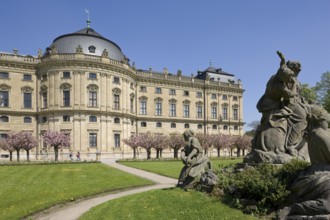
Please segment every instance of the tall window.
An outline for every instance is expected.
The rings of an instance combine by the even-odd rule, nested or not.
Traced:
[[[225,105],[222,109],[222,118],[225,120],[229,119],[228,118],[228,110],[227,112],[228,109]]]
[[[215,106],[211,106],[211,117],[212,119],[216,119],[217,117],[217,107]]]
[[[184,102],[183,107],[183,117],[189,117],[190,115],[190,107],[189,102]]]
[[[70,106],[70,91],[68,90],[64,90],[63,93],[63,106],[67,106],[66,107]]]
[[[155,93],[159,94],[163,93],[161,91],[161,88],[157,87],[155,89]]]
[[[237,108],[233,108],[233,118],[234,120],[238,120],[238,109]]]
[[[89,133],[89,147],[94,147],[92,148],[97,147],[97,133]]]
[[[120,98],[119,94],[114,94],[114,108],[115,110],[119,110],[120,108]]]
[[[217,98],[217,94],[216,93],[212,93],[211,95],[211,99],[216,99]]]
[[[169,92],[170,95],[176,95],[176,90],[174,89],[170,89]]]
[[[170,107],[169,105],[170,109],[169,108],[170,111],[170,117],[176,117],[176,101],[172,100],[170,102]]]
[[[114,134],[114,142],[115,148],[120,148],[120,134]]]
[[[202,118],[202,105],[198,105],[196,106],[197,110],[197,118]]]
[[[97,92],[95,91],[89,91],[89,106],[92,107],[97,107]]]
[[[202,98],[202,92],[197,92],[196,95],[197,98]]]
[[[132,96],[130,99],[130,112],[133,113],[134,113],[134,99]]]
[[[142,115],[146,115],[147,113],[147,99],[143,97],[143,98],[140,99],[140,114]]]
[[[8,107],[9,105],[9,95],[8,91],[0,91],[0,106],[3,107]]]
[[[161,116],[162,114],[162,100],[160,99],[156,99],[155,106],[155,115],[157,116]]]
[[[47,108],[48,105],[47,92],[43,92],[42,95],[42,106],[43,108]]]
[[[24,104],[24,108],[32,108],[32,94],[30,93],[23,93]]]

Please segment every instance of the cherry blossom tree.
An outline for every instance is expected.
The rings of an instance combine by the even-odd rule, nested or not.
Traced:
[[[210,136],[209,134],[197,133],[195,136],[199,141],[201,145],[204,150],[204,153],[207,154],[208,152],[208,150],[212,145],[211,141]]]
[[[174,150],[174,158],[178,158],[178,151],[184,146],[185,142],[182,134],[178,133],[179,132],[174,132],[169,134],[167,142],[169,147]]]
[[[141,146],[142,142],[141,135],[132,135],[130,138],[124,139],[123,138],[123,142],[133,149],[133,159],[136,159],[136,151],[139,146]]]
[[[29,162],[29,154],[30,150],[37,146],[37,141],[35,137],[34,136],[33,137],[31,132],[25,132],[21,131],[23,132],[11,133],[10,132],[5,140],[7,147],[7,149],[12,149],[16,151],[17,153],[17,161],[21,160],[20,159],[20,150],[26,150],[27,154],[27,159]]]
[[[236,141],[234,142],[236,147],[237,147],[237,155],[239,158],[240,154],[241,149],[243,152],[243,157],[245,154],[245,150],[251,148],[251,145],[252,137],[245,135],[241,136],[236,136],[234,140]]]
[[[167,139],[168,140],[167,136],[166,136],[162,134],[154,134],[153,137],[153,148],[157,149],[156,150],[156,159],[162,158],[162,151],[166,148],[168,147],[168,143]]]
[[[230,149],[233,144],[233,140],[232,136],[219,133],[221,134],[215,134],[211,135],[211,140],[213,145],[217,150],[218,157],[220,157],[220,153],[221,149],[226,149],[226,148]]]
[[[9,143],[8,143],[7,139],[1,139],[0,142],[0,147],[1,149],[9,152],[9,158],[11,162],[12,160],[12,153],[15,151],[14,148],[13,149]]]
[[[70,143],[70,139],[68,135],[62,132],[52,131],[48,130],[50,131],[46,131],[43,135],[42,134],[44,142],[51,147],[55,148],[54,149],[55,155],[55,161],[58,161],[58,150],[62,148],[63,147],[69,147]]]
[[[151,159],[151,150],[154,145],[154,141],[153,134],[149,132],[145,133],[140,134],[141,140],[141,147],[145,149],[146,149],[147,153],[147,159]]]

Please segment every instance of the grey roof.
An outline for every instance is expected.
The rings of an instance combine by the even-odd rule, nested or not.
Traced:
[[[212,81],[217,81],[229,83],[227,82],[236,83],[237,83],[237,78],[236,80],[235,75],[228,73],[224,71],[220,68],[216,68],[211,66],[209,67],[203,71],[198,71],[198,75],[194,78],[202,79],[204,80],[209,76]]]
[[[73,33],[62,35],[56,38],[50,46],[46,50],[45,55],[47,55],[52,47],[55,46],[58,53],[76,53],[76,49],[79,45],[83,48],[83,53],[86,54],[101,56],[104,49],[108,51],[109,58],[119,61],[125,61],[125,56],[122,52],[120,47],[116,44],[108,39],[105,38],[94,30],[90,28],[85,28]],[[89,47],[94,45],[95,49],[95,52],[90,52]]]

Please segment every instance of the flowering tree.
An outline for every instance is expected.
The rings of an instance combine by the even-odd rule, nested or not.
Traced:
[[[156,157],[157,159],[162,158],[162,152],[164,149],[168,147],[168,141],[167,143],[168,137],[162,134],[154,134],[153,137],[153,146],[156,150]]]
[[[235,143],[234,141],[236,148],[237,146],[237,156],[240,156],[240,150],[244,151],[243,152],[243,157],[245,154],[245,150],[251,148],[251,144],[252,138],[253,137],[245,135],[243,136],[239,136],[235,137]]]
[[[70,143],[70,140],[69,136],[62,132],[52,131],[47,131],[42,135],[43,137],[43,139],[46,144],[54,148],[55,156],[55,161],[58,161],[58,150],[62,147],[69,147]]]
[[[212,145],[211,141],[210,136],[209,134],[198,133],[194,136],[197,138],[201,145],[204,150],[204,153],[207,154],[208,152],[208,150]]]
[[[35,137],[33,137],[31,132],[18,132],[16,133],[9,133],[7,138],[5,140],[6,144],[5,145],[8,150],[15,150],[17,153],[17,161],[21,160],[20,159],[20,150],[22,149],[26,150],[27,154],[27,160],[29,160],[29,151],[35,147],[37,146],[37,141]]]
[[[9,143],[8,143],[7,139],[1,139],[0,142],[0,147],[2,150],[9,151],[9,158],[11,162],[12,160],[12,153],[15,151],[14,148],[13,149]]]
[[[149,132],[141,134],[140,133],[141,139],[141,147],[145,149],[146,149],[147,153],[147,159],[151,159],[151,150],[154,145],[154,141],[153,134],[152,134]]]
[[[183,147],[185,143],[184,139],[182,135],[176,132],[172,133],[170,133],[167,141],[170,148],[174,150],[174,158],[178,158],[178,153],[179,149]]]
[[[141,135],[132,135],[130,138],[124,139],[123,138],[123,142],[133,149],[133,159],[136,159],[136,150],[140,145],[141,147],[142,142]]]

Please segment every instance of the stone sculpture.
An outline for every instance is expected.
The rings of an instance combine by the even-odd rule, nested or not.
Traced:
[[[276,74],[273,75],[269,80],[267,84],[265,93],[260,99],[257,105],[258,111],[262,113],[262,119],[252,142],[252,151],[245,157],[244,162],[251,163],[257,163],[264,162],[281,164],[290,161],[293,157],[305,159],[308,159],[307,146],[304,137],[305,130],[307,126],[307,115],[309,110],[309,106],[304,99],[304,98],[299,95],[300,84],[297,77],[301,69],[300,63],[296,61],[285,61],[284,55],[278,51],[277,53],[280,58],[280,66]]]
[[[177,186],[183,188],[194,182],[194,180],[199,180],[202,174],[206,172],[207,170],[211,169],[211,165],[209,160],[207,156],[203,154],[203,150],[198,140],[194,135],[194,132],[191,130],[186,130],[183,134],[186,143],[184,147],[181,152],[181,159],[184,164],[184,166],[181,171],[178,182]]]

